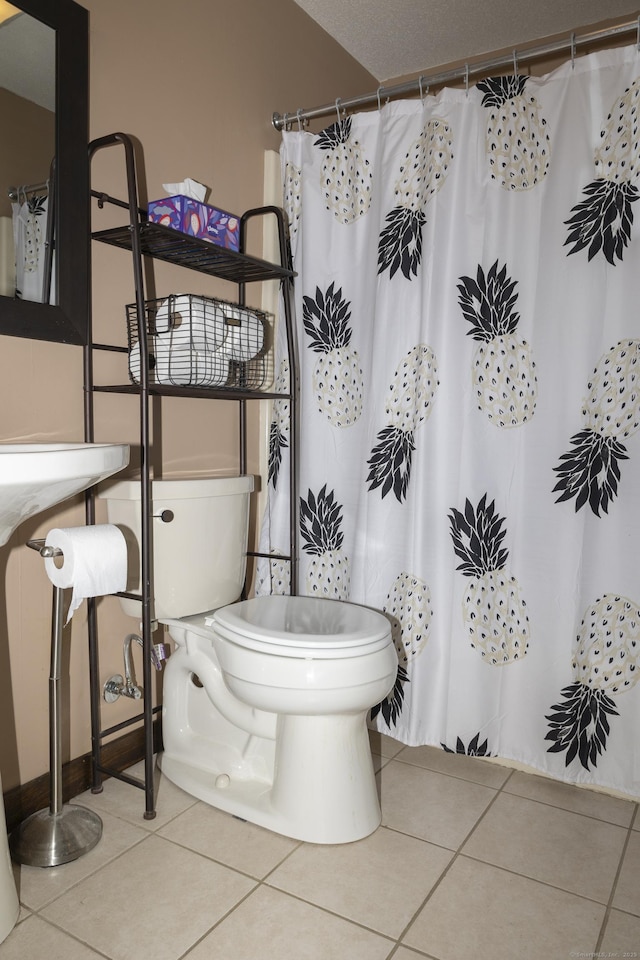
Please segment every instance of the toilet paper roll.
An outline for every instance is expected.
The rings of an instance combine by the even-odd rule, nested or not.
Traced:
[[[74,612],[85,598],[112,594],[125,590],[127,578],[127,551],[125,538],[119,528],[110,524],[71,528],[57,528],[49,531],[44,545],[61,549],[63,556],[57,558],[58,566],[55,558],[45,558],[45,568],[50,581],[58,588],[74,588],[66,622],[70,620]]]

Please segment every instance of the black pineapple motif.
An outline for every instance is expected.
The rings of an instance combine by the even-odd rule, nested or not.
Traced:
[[[455,750],[441,743],[441,746],[445,752],[478,757],[489,757],[494,755],[488,749],[488,741],[486,738],[483,743],[480,743],[480,733],[478,732],[469,742],[468,747],[465,747],[464,743],[460,737],[457,737]]]
[[[631,181],[637,176],[640,151],[638,136],[638,105],[640,94],[640,79],[636,79],[613,105],[602,127],[599,143],[595,151],[596,178],[583,188],[584,199],[570,210],[573,215],[565,222],[570,231],[564,246],[573,244],[568,255],[587,249],[589,262],[601,251],[608,263],[615,266],[617,260],[622,261],[625,248],[630,242],[633,219],[632,205],[639,197],[638,189]]]
[[[387,726],[391,727],[396,725],[404,704],[404,699],[405,693],[404,686],[410,681],[406,670],[399,664],[394,686],[391,692],[378,704],[371,709],[370,716],[372,720],[381,712]]]

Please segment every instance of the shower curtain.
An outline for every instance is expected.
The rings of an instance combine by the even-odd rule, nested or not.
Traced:
[[[12,212],[14,243],[16,262],[16,296],[21,299],[39,302],[44,301],[45,261],[45,246],[47,234],[47,226],[49,199],[46,193],[41,192],[28,195],[24,188],[19,188],[17,202],[12,203]],[[47,301],[56,303],[54,276],[53,271],[50,294]]]
[[[539,79],[518,72],[480,82],[351,116],[337,115],[319,135],[294,128],[282,135],[283,191],[294,257],[301,390],[299,593],[362,603],[388,614],[398,655],[396,687],[371,712],[371,725],[407,744],[518,761],[561,780],[604,786],[640,796],[640,317],[640,226],[634,222],[640,170],[640,54],[635,46],[582,57]],[[287,400],[277,400],[271,424],[269,497],[260,547],[266,552],[288,553],[288,439]],[[276,558],[258,564],[257,593],[288,592],[288,564]],[[278,384],[286,388],[289,368],[280,342],[275,362]]]

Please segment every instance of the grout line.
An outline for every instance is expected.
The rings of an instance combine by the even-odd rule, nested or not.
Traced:
[[[633,825],[637,816],[638,808],[636,804],[636,809],[629,825],[626,838],[621,853],[616,874],[613,881],[603,920],[597,941],[595,947],[595,955],[597,956],[602,944],[613,906],[613,902],[626,855],[633,832]]]
[[[401,942],[415,922],[418,916],[447,876],[460,855],[462,849],[475,830],[485,817],[487,813],[495,803],[499,795],[510,778],[511,773],[501,788],[489,788],[496,790],[495,795],[490,801],[456,849],[450,861],[427,895],[424,899],[421,905],[417,908],[412,917],[400,935],[399,942]]]

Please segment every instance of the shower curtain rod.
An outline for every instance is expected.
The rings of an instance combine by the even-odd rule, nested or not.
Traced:
[[[11,185],[8,189],[8,198],[13,201],[18,200],[21,193],[25,194],[27,193],[31,193],[46,189],[48,192],[49,184],[49,180],[42,183],[25,186],[16,187]]]
[[[468,82],[471,75],[511,65],[529,61],[545,55],[569,49],[573,58],[575,51],[586,44],[621,36],[636,31],[640,50],[640,15],[635,20],[622,23],[617,26],[579,35],[574,32],[567,38],[547,43],[524,50],[520,53],[515,48],[511,54],[471,64],[466,64],[441,73],[426,73],[414,80],[386,87],[381,85],[376,92],[346,99],[338,99],[332,103],[309,109],[300,108],[296,112],[281,114],[273,112],[272,123],[276,130],[288,129],[296,122],[302,127],[304,122],[340,111],[376,104],[380,105],[382,100],[406,95],[425,94],[429,86],[439,86],[455,80],[464,79]]]

